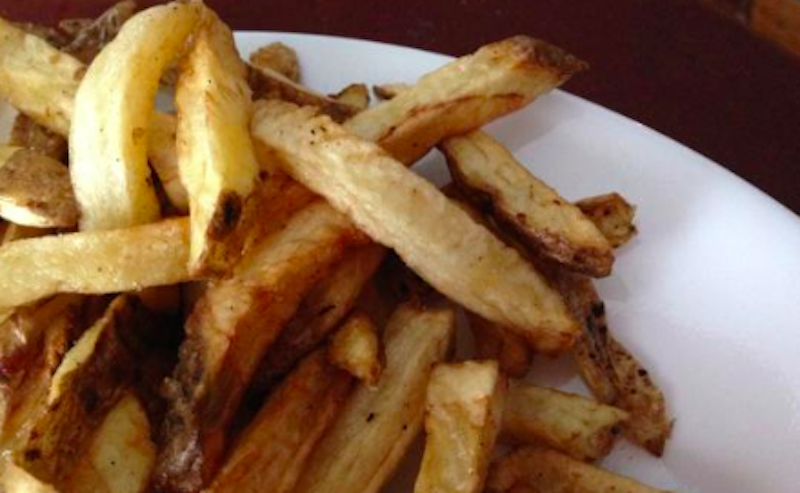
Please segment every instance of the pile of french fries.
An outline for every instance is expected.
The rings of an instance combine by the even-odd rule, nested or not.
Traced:
[[[127,0],[95,19],[69,19],[54,27],[19,25],[0,18],[0,97],[20,111],[9,140],[0,152],[0,492],[378,492],[388,482],[418,436],[424,432],[425,446],[415,492],[649,492],[657,490],[592,465],[608,454],[619,434],[660,456],[672,427],[663,396],[641,364],[614,338],[592,279],[611,274],[615,250],[634,236],[633,207],[616,193],[571,202],[531,173],[481,127],[536,100],[587,67],[582,61],[542,41],[520,36],[489,44],[407,85],[393,81],[376,88],[374,105],[366,85],[355,83],[330,96],[303,87],[301,65],[292,49],[278,42],[261,48],[246,61],[239,57],[230,28],[199,1],[174,2],[139,11]],[[523,380],[535,355],[571,354],[594,398],[533,386]],[[454,181],[440,190],[409,168],[435,148],[444,155]],[[454,359],[457,311],[464,310],[475,342],[474,355]],[[174,91],[175,114],[153,109],[158,90]]]

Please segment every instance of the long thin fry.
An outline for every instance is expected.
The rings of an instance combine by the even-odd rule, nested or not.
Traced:
[[[178,283],[190,279],[187,269],[188,253],[188,221],[184,219],[172,219],[157,223],[120,230],[76,233],[14,241],[0,247],[0,308],[17,306],[61,292],[99,294],[141,289],[145,287]]]
[[[253,124],[254,136],[273,151],[277,160],[291,176],[329,200],[332,206],[345,213],[373,239],[395,250],[411,268],[438,290],[475,312],[520,333],[538,350],[555,353],[568,348],[577,336],[577,325],[568,313],[560,297],[522,257],[473,220],[431,184],[396,161],[375,145],[352,136],[324,115],[315,115],[313,110],[278,101],[258,103]]]
[[[167,64],[180,54],[186,40],[199,20],[200,3],[174,3],[153,7],[141,12],[128,21],[117,36],[95,59],[89,67],[75,96],[73,120],[69,136],[70,167],[75,194],[81,208],[81,230],[113,229],[151,222],[159,217],[159,205],[152,183],[147,158],[147,135],[160,76]],[[151,36],[159,36],[159,43],[151,43]]]
[[[251,195],[257,183],[259,169],[249,130],[249,123],[252,110],[251,94],[246,82],[246,69],[236,50],[232,33],[210,10],[205,9],[200,29],[194,36],[193,48],[183,63],[182,70],[176,86],[176,102],[178,109],[177,150],[181,179],[189,194],[191,226],[190,271],[194,274],[225,274],[239,258],[245,238],[246,228],[252,219],[254,209]]]

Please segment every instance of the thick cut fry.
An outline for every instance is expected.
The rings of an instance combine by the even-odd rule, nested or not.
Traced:
[[[621,425],[628,416],[625,411],[599,403],[581,396],[544,388],[512,382],[506,404],[503,420],[503,434],[517,441],[533,444],[542,443],[580,460],[594,460],[602,458],[609,453],[617,434],[621,431]]]
[[[0,394],[2,398],[2,431],[0,435],[0,448],[11,451],[24,443],[37,419],[46,409],[46,401],[52,378],[64,356],[85,327],[83,298],[76,295],[60,295],[44,303],[37,303],[14,310],[12,315],[0,326],[3,336],[0,345]]]
[[[64,137],[40,125],[24,114],[18,114],[15,118],[11,131],[9,141],[9,145],[27,148],[45,155],[60,162],[66,158],[67,150],[67,143]]]
[[[64,165],[46,156],[33,151],[3,146],[0,159],[0,216],[14,223],[26,226],[45,228],[54,227],[71,227],[78,223],[78,208],[73,193],[68,170]],[[13,150],[12,154],[5,161],[6,150]]]
[[[495,361],[480,362],[468,361],[463,363],[438,365],[433,371],[427,391],[425,427],[427,434],[426,445],[421,467],[414,489],[415,493],[479,493],[483,491],[492,453],[502,419],[506,384]]]
[[[159,488],[168,491],[197,491],[213,479],[228,441],[228,427],[257,366],[279,333],[296,311],[300,301],[342,255],[348,244],[366,241],[345,217],[320,202],[309,206],[294,216],[283,230],[266,238],[243,258],[230,278],[211,284],[196,304],[186,324],[186,338],[181,346],[179,362],[166,389],[170,409],[163,429],[165,445],[161,451],[155,475]]]
[[[301,359],[324,341],[354,306],[363,288],[376,272],[385,255],[385,249],[378,245],[372,244],[352,248],[327,278],[321,281],[305,298],[293,318],[279,336],[274,345],[267,354],[254,377],[253,390],[254,397],[258,399],[297,363]]]
[[[493,359],[497,361],[505,374],[514,377],[523,377],[529,370],[533,355],[531,350],[524,339],[518,335],[473,313],[468,312],[467,316],[475,345],[475,354],[478,359]]]
[[[194,36],[193,48],[184,62],[176,89],[176,102],[178,110],[177,151],[181,179],[189,194],[191,219],[190,273],[197,274],[225,274],[239,258],[248,224],[253,218],[253,203],[250,199],[258,178],[259,169],[248,126],[252,112],[251,93],[246,81],[246,67],[239,58],[231,31],[207,8],[200,29]]]
[[[90,63],[101,50],[106,45],[115,37],[127,20],[131,18],[136,10],[136,3],[131,0],[127,0],[116,3],[95,19],[76,25],[77,29],[73,35],[73,39],[63,47],[62,51],[71,55],[86,64]]]
[[[0,308],[17,306],[61,292],[93,294],[111,293],[182,282],[189,279],[187,268],[189,246],[188,241],[188,221],[184,219],[172,219],[156,223],[122,230],[76,233],[14,241],[0,247]]]
[[[322,112],[328,115],[335,121],[340,122],[344,121],[358,113],[359,109],[351,105],[313,91],[297,83],[268,67],[250,65],[248,81],[253,91],[253,99],[275,99],[288,101],[303,106],[312,106],[318,108]]]
[[[294,493],[326,493],[335,491],[369,493],[378,492],[397,466],[421,428],[424,414],[425,394],[433,365],[445,358],[451,345],[454,331],[454,312],[450,309],[423,310],[410,305],[404,305],[397,310],[390,320],[384,337],[387,363],[376,389],[358,388],[310,457]]]
[[[176,3],[153,7],[137,14],[128,21],[116,37],[95,59],[89,67],[75,97],[73,118],[69,136],[70,169],[76,197],[81,209],[81,230],[117,229],[154,221],[160,214],[147,160],[147,135],[160,76],[167,64],[179,55],[198,21],[201,5],[197,3]],[[159,43],[151,42],[154,36],[158,37]]]
[[[378,330],[373,320],[363,312],[355,312],[349,316],[332,338],[328,352],[329,359],[336,366],[345,370],[369,386],[375,386],[379,378],[383,368],[380,351],[380,344],[378,336]]]
[[[557,48],[542,41],[523,36],[517,36],[481,47],[475,54],[460,58],[421,78],[413,88],[348,120],[347,126],[353,133],[378,144],[402,163],[413,163],[444,138],[469,132],[494,119],[524,106],[540,95],[553,89],[586,67],[585,63]],[[411,140],[408,134],[415,134]]]
[[[300,82],[300,69],[298,57],[294,49],[280,42],[273,42],[258,49],[249,55],[249,61],[251,65],[261,68],[267,68],[279,73],[293,82]]]
[[[657,493],[661,491],[622,476],[617,475],[561,454],[555,451],[536,447],[526,447],[519,449],[504,457],[492,466],[487,485],[487,492],[494,493],[529,491],[541,493]],[[526,486],[530,489],[518,489]]]
[[[314,447],[337,415],[352,387],[352,379],[347,373],[332,366],[327,360],[323,349],[304,360],[267,402],[233,448],[230,457],[211,487],[210,492],[258,493],[267,489],[272,493],[291,493]]]
[[[0,98],[7,101],[36,122],[61,135],[68,135],[73,109],[73,99],[86,67],[78,60],[50,45],[45,40],[24,31],[0,17]]]
[[[311,108],[299,108],[289,103],[271,101],[258,103],[253,125],[254,136],[273,151],[277,160],[291,176],[328,200],[332,206],[345,213],[374,240],[394,249],[407,264],[436,289],[487,319],[500,323],[521,334],[537,349],[547,352],[558,352],[570,347],[578,333],[576,324],[567,311],[560,297],[522,257],[473,220],[431,184],[396,161],[375,145],[352,136],[324,115],[316,115]]]
[[[77,493],[142,493],[147,491],[151,471],[155,462],[155,446],[151,439],[151,432],[149,420],[144,408],[135,395],[129,392],[125,394],[108,414],[94,434],[85,456],[81,459],[73,474],[60,489],[62,492]]]
[[[596,398],[602,402],[625,410],[631,415],[623,427],[627,437],[657,456],[661,456],[672,428],[672,422],[667,413],[665,399],[661,391],[651,378],[648,371],[610,333],[605,316],[605,308],[591,280],[568,272],[557,272],[550,276],[563,295],[570,309],[576,318],[582,321],[583,332],[572,351],[583,379]]]
[[[637,230],[633,222],[636,208],[617,192],[603,195],[582,199],[575,204],[588,218],[592,220],[614,248],[619,247],[625,244],[636,234]]]
[[[47,409],[37,420],[25,444],[12,452],[12,457],[16,463],[41,480],[49,484],[62,485],[72,475],[91,443],[93,433],[124,394],[125,388],[134,381],[147,363],[145,356],[153,334],[158,334],[162,328],[152,314],[142,309],[134,298],[122,295],[111,304],[102,318],[84,334],[75,346],[66,354],[53,379],[47,401]]]
[[[480,206],[489,208],[498,219],[508,224],[539,254],[552,259],[573,270],[597,277],[607,276],[611,271],[614,257],[612,247],[593,222],[584,216],[580,209],[558,195],[556,191],[540,180],[519,163],[509,151],[487,134],[477,131],[466,135],[447,139],[439,146],[447,159],[449,168],[455,182]]]
[[[368,108],[370,103],[369,90],[365,84],[359,84],[357,83],[348,85],[338,93],[331,96],[336,100],[354,107],[358,109],[358,111],[362,111]]]

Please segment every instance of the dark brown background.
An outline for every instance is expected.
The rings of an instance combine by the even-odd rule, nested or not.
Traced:
[[[569,82],[568,90],[633,118],[672,137],[724,165],[800,214],[800,61],[751,34],[744,27],[691,0],[415,0],[371,2],[362,0],[207,0],[233,28],[322,33],[384,41],[456,55],[468,52],[484,43],[521,32],[552,41],[590,62],[593,70]],[[94,16],[113,0],[0,0],[0,13],[13,19],[50,23],[64,17]]]

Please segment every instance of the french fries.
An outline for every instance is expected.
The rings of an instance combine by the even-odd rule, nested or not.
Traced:
[[[394,313],[386,329],[384,344],[386,355],[386,366],[375,390],[364,387],[358,388],[307,461],[307,466],[293,493],[301,493],[341,491],[378,492],[394,470],[422,426],[426,392],[432,365],[444,359],[451,345],[454,329],[454,312],[447,308],[424,310],[411,305],[403,305]]]
[[[63,136],[68,134],[73,112],[73,98],[86,68],[81,62],[51,46],[45,40],[16,27],[4,19],[0,18],[0,98],[7,101],[20,111],[31,117],[34,121]]]
[[[245,239],[246,227],[252,219],[254,206],[250,199],[258,179],[259,168],[249,131],[249,122],[252,111],[251,94],[246,81],[246,69],[239,57],[230,30],[209,10],[205,8],[203,21],[194,39],[193,48],[185,60],[176,88],[176,102],[178,110],[177,151],[181,179],[189,195],[191,228],[189,270],[193,275],[226,273],[238,259]]]
[[[457,364],[440,364],[434,369],[428,386],[425,425],[427,434],[426,445],[421,467],[414,489],[414,493],[482,493],[496,438],[502,421],[506,384],[495,361],[481,362],[468,361]]]
[[[637,230],[633,222],[636,208],[617,192],[603,195],[582,199],[575,204],[597,227],[603,234],[614,248],[624,245],[636,234]]]
[[[256,67],[270,69],[297,83],[300,81],[300,69],[298,57],[294,49],[280,42],[273,42],[258,49],[254,52],[250,54],[249,59],[250,64]]]
[[[394,249],[410,267],[434,287],[474,312],[517,331],[540,351],[557,352],[569,348],[577,334],[577,327],[560,298],[528,263],[452,203],[431,184],[407,169],[375,145],[352,136],[324,115],[315,115],[313,110],[278,101],[258,103],[253,124],[253,135],[273,151],[276,158],[291,176],[330,201],[331,205],[348,214],[355,223],[376,241]]]
[[[385,248],[372,244],[352,248],[334,268],[330,275],[319,283],[304,299],[293,318],[282,331],[257,370],[252,387],[257,395],[262,394],[272,386],[300,360],[318,345],[323,342],[352,309],[365,285],[374,275],[385,256]]]
[[[519,442],[533,444],[545,444],[579,460],[597,460],[608,454],[621,427],[628,415],[625,411],[599,403],[575,394],[569,394],[555,390],[511,382],[503,417],[503,434]]]
[[[355,83],[328,97],[300,85],[300,64],[295,51],[277,42],[255,52],[247,65],[239,58],[229,28],[199,1],[179,1],[134,14],[133,2],[125,0],[95,19],[73,19],[53,28],[17,26],[0,19],[0,95],[20,110],[10,144],[0,149],[0,491],[105,493],[264,491],[301,493],[339,491],[379,492],[406,455],[424,423],[428,438],[415,492],[477,492],[589,491],[590,486],[634,492],[655,491],[572,460],[594,460],[607,454],[620,425],[638,442],[660,453],[669,430],[663,398],[639,364],[606,332],[601,303],[584,273],[599,277],[611,271],[612,251],[634,233],[632,207],[615,194],[569,204],[518,165],[506,149],[476,130],[558,86],[587,65],[557,48],[523,35],[492,43],[425,76],[415,84],[375,87],[380,103],[371,108],[368,87]],[[577,396],[513,383],[508,398],[506,377],[526,374],[533,352],[560,353],[571,349],[597,398],[622,410]],[[438,144],[447,155],[456,181],[444,194],[407,168]],[[459,363],[451,363],[456,314],[444,296],[465,305],[477,346],[459,348]],[[496,462],[488,486],[484,485],[498,433],[527,446]],[[177,115],[154,111],[153,100],[159,81],[175,86]],[[69,169],[62,164],[66,136],[70,136]],[[544,443],[573,457],[538,448]],[[78,224],[80,232],[55,235]]]
[[[514,377],[523,377],[529,370],[533,355],[524,338],[473,313],[468,312],[467,317],[475,344],[476,357],[480,359],[493,359],[497,361],[505,374]]]
[[[582,320],[583,331],[572,352],[583,380],[598,400],[627,411],[630,415],[623,428],[627,437],[656,456],[661,456],[672,428],[672,422],[667,412],[664,395],[651,378],[649,373],[629,351],[611,335],[605,316],[605,307],[591,281],[565,271],[552,275],[554,283],[564,295],[566,302],[577,319]]]
[[[187,269],[189,248],[188,235],[188,220],[180,218],[121,230],[76,233],[13,241],[0,247],[0,308],[17,306],[61,292],[100,294],[142,289],[146,287],[178,283],[190,279]]]
[[[0,151],[0,217],[21,225],[41,228],[60,227],[68,228],[78,224],[78,208],[72,190],[68,169],[60,163],[46,156],[33,151],[5,146]]]
[[[147,491],[151,471],[155,462],[155,446],[151,439],[151,427],[145,410],[137,397],[131,392],[127,392],[109,412],[95,433],[85,455],[81,459],[72,475],[61,490],[73,493],[143,493]]]
[[[532,491],[539,493],[656,493],[660,491],[627,478],[603,470],[548,449],[536,447],[526,447],[517,450],[499,460],[492,467],[487,484],[487,492],[494,493]],[[517,489],[524,486],[531,489]]]
[[[105,314],[93,327],[83,334],[78,342],[65,356],[53,378],[46,401],[46,411],[38,418],[23,445],[13,450],[12,457],[16,463],[45,483],[57,485],[65,484],[78,465],[81,458],[90,445],[93,434],[123,395],[126,387],[132,383],[141,369],[136,363],[147,363],[143,354],[151,334],[156,334],[161,330],[156,319],[129,296],[121,295],[110,305]]]
[[[375,386],[383,369],[381,358],[378,331],[374,321],[362,311],[351,314],[334,335],[331,340],[328,355],[331,362],[336,366],[345,370],[369,386]]]
[[[517,36],[484,46],[472,55],[462,57],[421,78],[411,91],[406,91],[387,101],[357,115],[348,121],[347,126],[350,131],[364,139],[377,143],[398,160],[407,164],[413,163],[444,138],[469,132],[485,123],[526,105],[538,96],[555,88],[586,67],[585,63],[557,48],[542,41],[524,36]],[[408,139],[408,133],[414,134],[416,138]]]
[[[81,230],[117,229],[152,222],[159,218],[160,212],[147,161],[147,134],[159,79],[166,65],[180,54],[187,38],[192,32],[200,17],[200,3],[173,3],[148,9],[131,18],[88,68],[75,96],[73,120],[69,135],[70,170],[75,194],[81,209]],[[159,36],[159,43],[147,42],[153,36]]]
[[[170,405],[163,432],[165,445],[161,450],[155,474],[158,487],[174,491],[195,491],[207,485],[217,471],[228,441],[228,427],[256,368],[276,337],[296,311],[301,300],[343,254],[348,244],[366,241],[347,219],[322,203],[315,203],[295,214],[283,230],[268,237],[248,253],[237,266],[231,277],[210,285],[197,302],[186,324],[186,338],[181,346],[179,362],[165,391]]]
[[[292,491],[314,447],[337,415],[352,387],[352,379],[347,373],[332,366],[327,360],[325,350],[320,350],[305,359],[267,402],[234,446],[231,455],[208,491],[217,493],[228,492],[262,492],[266,486],[271,493],[288,493]]]
[[[601,278],[610,274],[614,258],[612,247],[593,222],[586,218],[580,209],[559,196],[557,192],[532,174],[517,161],[509,151],[487,134],[478,131],[463,136],[448,138],[439,147],[446,157],[451,174],[460,188],[480,206],[488,207],[497,218],[510,225],[538,254],[552,259],[573,270]]]

